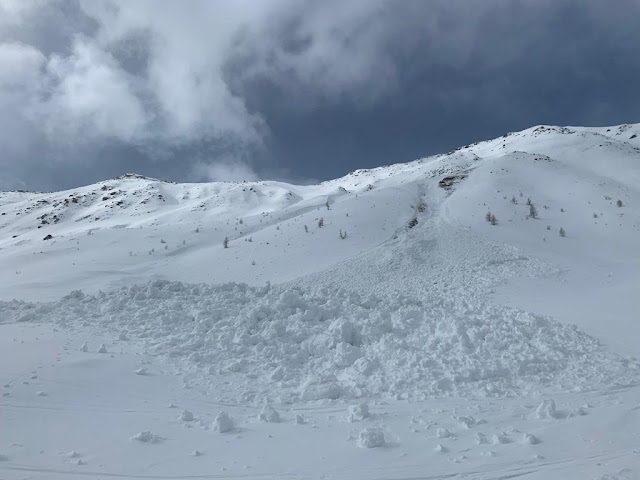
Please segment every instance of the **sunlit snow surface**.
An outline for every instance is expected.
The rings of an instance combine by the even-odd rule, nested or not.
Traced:
[[[0,478],[311,478],[358,479],[443,478],[634,479],[640,477],[639,323],[640,295],[640,155],[637,124],[599,129],[538,127],[407,164],[362,171],[316,186],[296,186],[275,182],[200,184],[174,184],[133,176],[59,193],[4,192],[0,196]],[[488,211],[497,217],[497,226],[484,220]],[[534,203],[538,218],[531,218],[528,203]]]

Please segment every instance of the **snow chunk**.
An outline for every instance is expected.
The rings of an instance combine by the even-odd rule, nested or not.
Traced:
[[[438,443],[434,449],[435,451],[440,453],[444,453],[448,452],[448,449],[444,446],[442,444]]]
[[[273,423],[280,423],[280,414],[268,403],[264,405],[264,406],[259,415],[259,419],[264,422]]]
[[[533,445],[539,444],[540,440],[534,435],[529,433],[523,433],[522,443]]]
[[[88,352],[88,346],[87,342],[85,342],[80,346],[79,351],[84,352]]]
[[[45,397],[49,395],[44,391],[38,391],[37,390],[36,395],[40,397]]]
[[[485,434],[484,434],[480,432],[476,432],[474,439],[475,439],[476,444],[480,445],[481,444],[488,444],[489,442]]]
[[[179,418],[181,418],[179,419],[186,422],[190,422],[194,420],[194,417],[192,412],[188,410],[184,409],[186,410],[183,410]]]
[[[543,400],[537,408],[536,411],[536,417],[539,419],[545,419],[558,418],[558,414],[556,410],[556,405],[553,399],[549,399],[547,400]]]
[[[382,429],[378,428],[366,428],[359,433],[358,441],[357,443],[359,447],[364,448],[373,448],[384,447],[386,444],[384,434]]]
[[[503,433],[497,433],[492,436],[492,443],[495,445],[511,443],[511,441],[507,435]]]
[[[437,438],[451,438],[455,436],[447,429],[445,428],[439,428],[438,430],[437,428],[436,434]]]
[[[108,353],[107,349],[104,343],[102,343],[99,348],[97,352],[103,354],[104,354]]]
[[[461,423],[464,428],[468,429],[474,426],[484,423],[482,420],[478,421],[477,422],[473,416],[459,416],[461,417],[456,417],[459,422]]]
[[[348,413],[347,418],[349,422],[355,422],[364,420],[370,416],[368,404],[364,403],[353,405],[348,406]]]
[[[302,385],[302,399],[306,401],[311,401],[327,399],[334,400],[340,398],[342,394],[342,390],[336,377],[332,373],[321,377],[318,377],[314,375],[309,376]]]
[[[587,410],[583,407],[578,407],[573,413],[573,415],[581,416],[585,416],[589,414],[588,413]]]
[[[362,352],[360,348],[345,342],[341,342],[336,346],[334,360],[337,366],[342,368],[349,367],[362,357]]]
[[[162,437],[152,433],[151,431],[144,431],[136,434],[130,437],[130,440],[133,440],[145,443],[157,443],[162,441]]]
[[[212,430],[216,431],[220,433],[226,433],[234,430],[234,423],[231,417],[225,411],[221,411],[215,418],[211,426]]]

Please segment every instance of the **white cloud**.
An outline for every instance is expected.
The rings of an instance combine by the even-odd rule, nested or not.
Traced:
[[[391,4],[382,0],[300,3],[292,0],[168,3],[146,0],[80,0],[81,13],[94,22],[91,31],[74,33],[65,51],[54,51],[46,56],[36,47],[14,43],[0,51],[0,66],[9,63],[15,67],[3,68],[0,77],[0,89],[5,90],[12,85],[31,85],[30,97],[22,99],[23,113],[53,143],[69,144],[111,139],[134,144],[151,144],[151,149],[205,140],[218,139],[244,146],[260,146],[269,129],[258,112],[249,112],[243,98],[232,91],[225,77],[225,66],[234,55],[252,49],[256,59],[244,72],[244,76],[261,75],[289,84],[293,102],[304,103],[316,98],[346,95],[367,101],[395,85],[396,73],[392,58],[383,50],[390,33],[384,14]],[[0,38],[8,36],[22,20],[24,37],[43,19],[35,20],[61,4],[44,2],[0,0],[0,10],[10,18],[11,28],[0,26]],[[271,27],[289,21],[296,25],[295,35],[310,40],[305,48],[295,53],[284,48],[280,32]],[[139,47],[133,70],[122,57],[122,52]],[[142,37],[144,45],[134,45]],[[315,94],[304,98],[310,90]]]
[[[48,99],[40,105],[38,116],[42,117],[48,133],[54,136],[64,136],[64,140],[69,143],[74,137],[82,142],[95,138],[107,138],[114,137],[123,141],[134,141],[139,138],[149,121],[142,105],[133,88],[135,82],[120,68],[112,56],[83,39],[77,39],[72,52],[69,56],[53,55],[47,65],[48,80],[53,86]]]
[[[0,43],[0,92],[6,92],[7,89],[24,89],[28,90],[36,88],[43,67],[46,61],[45,56],[38,50],[32,46],[14,42]]]
[[[231,93],[223,77],[223,69],[233,37],[239,30],[252,23],[264,20],[264,16],[277,2],[190,2],[187,7],[182,3],[164,3],[159,9],[157,2],[149,1],[130,2],[126,1],[98,2],[88,1],[82,3],[84,10],[101,25],[94,40],[101,48],[107,50],[120,43],[128,41],[132,34],[143,32],[149,40],[145,69],[141,73],[140,82],[144,88],[143,94],[151,101],[156,109],[156,119],[152,126],[155,134],[172,142],[182,143],[200,139],[231,136],[241,142],[260,143],[264,134],[264,125],[259,115],[248,112],[243,100]]]
[[[0,156],[0,164],[5,166],[11,163],[14,158],[24,155],[35,141],[33,132],[36,127],[32,124],[26,113],[35,103],[41,90],[42,74],[46,59],[38,50],[28,45],[11,42],[9,43],[0,43],[0,142],[3,152]],[[2,172],[5,177],[9,176],[8,172]]]

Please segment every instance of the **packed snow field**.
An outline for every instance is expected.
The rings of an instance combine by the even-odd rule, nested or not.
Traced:
[[[606,128],[537,127],[410,163],[359,171],[321,185],[297,186],[276,182],[173,184],[134,175],[58,193],[0,192],[0,381],[0,478],[380,478],[590,478],[603,480],[640,478],[640,328],[637,322],[640,280],[640,124]]]

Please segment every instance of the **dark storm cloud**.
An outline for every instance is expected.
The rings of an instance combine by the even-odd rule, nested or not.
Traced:
[[[249,106],[261,112],[273,134],[276,155],[305,163],[308,174],[322,177],[328,170],[335,176],[357,167],[370,166],[407,160],[540,123],[565,124],[613,124],[640,120],[640,97],[636,83],[640,77],[640,36],[636,28],[636,19],[640,17],[639,2],[484,2],[482,8],[475,10],[473,2],[431,2],[401,3],[404,9],[391,20],[380,16],[381,23],[392,25],[378,51],[380,63],[368,77],[374,85],[378,74],[394,80],[392,84],[375,85],[370,89],[358,83],[333,96],[313,87],[314,82],[296,77],[295,70],[246,77],[238,86]],[[362,88],[367,93],[377,91],[379,96],[370,101],[362,97]]]
[[[359,168],[404,161],[537,124],[611,124],[639,121],[640,35],[637,30],[640,1],[551,0],[417,1],[354,0],[350,1],[189,2],[188,8],[176,2],[128,1],[31,2],[0,0],[0,141],[2,145],[0,188],[60,188],[86,183],[132,171],[173,180],[282,178],[291,180],[326,179]]]

